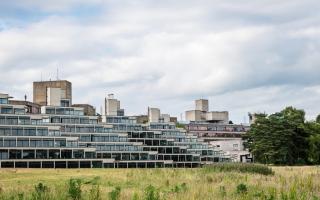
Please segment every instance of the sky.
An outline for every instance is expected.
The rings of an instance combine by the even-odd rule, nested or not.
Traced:
[[[73,103],[88,103],[96,106],[98,113],[103,104],[104,98],[108,93],[114,93],[128,115],[146,114],[148,106],[161,108],[161,112],[180,118],[184,111],[194,109],[194,99],[204,98],[209,99],[210,110],[222,111],[227,110],[232,121],[239,123],[248,122],[247,112],[262,112],[271,113],[279,111],[287,106],[292,106],[305,110],[307,119],[313,120],[320,112],[320,2],[316,0],[228,0],[100,0],[63,0],[47,1],[25,0],[0,1],[0,92],[9,94],[17,99],[23,99],[25,94],[32,100],[32,81],[64,79],[73,83]]]

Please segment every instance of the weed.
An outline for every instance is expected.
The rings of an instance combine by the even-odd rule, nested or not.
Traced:
[[[32,195],[32,199],[35,200],[45,200],[49,199],[48,194],[47,194],[49,190],[47,186],[46,186],[42,183],[37,183],[39,184],[35,186],[35,190]],[[23,199],[23,194],[21,195],[18,194],[18,199]]]
[[[101,200],[102,198],[101,199],[100,186],[98,185],[93,185],[90,191],[89,200]]]
[[[237,184],[236,192],[239,194],[243,194],[247,193],[247,189],[248,190],[246,185],[242,183],[238,185]]]
[[[157,190],[154,186],[150,185],[145,189],[145,198],[143,199],[148,200],[159,200],[160,198],[159,192]]]
[[[69,181],[68,194],[71,199],[76,200],[80,200],[81,198],[81,180],[79,179],[70,179]]]
[[[118,200],[120,196],[121,188],[120,186],[116,186],[114,190],[112,190],[109,194],[109,198],[112,200]]]

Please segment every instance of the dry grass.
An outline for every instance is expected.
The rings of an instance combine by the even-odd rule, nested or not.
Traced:
[[[134,198],[133,196],[143,199],[145,190],[149,185],[153,185],[160,194],[161,199],[227,199],[309,199],[320,199],[320,167],[273,167],[275,174],[272,176],[233,172],[209,172],[204,169],[56,169],[0,169],[0,199],[20,199],[30,199],[34,189],[35,185],[41,182],[49,188],[49,196],[53,199],[67,199],[67,184],[70,178],[77,178],[82,180],[82,199],[89,199],[89,191],[95,185],[99,185],[101,195],[101,199],[108,199],[108,193],[117,186],[121,186],[120,198],[125,200]],[[242,183],[247,186],[247,192],[241,192],[237,191],[237,186]]]

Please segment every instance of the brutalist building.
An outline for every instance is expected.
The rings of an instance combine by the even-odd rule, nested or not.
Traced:
[[[7,94],[0,93],[0,168],[145,168],[178,167],[192,168],[215,162],[230,161],[230,156],[224,152],[216,149],[203,141],[196,136],[187,134],[185,130],[176,128],[175,124],[167,120],[167,115],[153,115],[151,120],[142,124],[137,122],[137,117],[124,115],[124,110],[120,108],[120,103],[112,94],[105,98],[105,113],[95,114],[94,108],[87,104],[72,104],[72,85],[69,81],[60,80],[56,81],[33,82],[33,102],[27,101],[26,96],[24,100],[14,100]]]

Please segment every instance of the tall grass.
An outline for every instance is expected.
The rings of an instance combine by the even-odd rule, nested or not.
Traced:
[[[108,200],[112,199],[125,200],[168,200],[214,199],[221,200],[257,200],[261,199],[266,200],[320,200],[320,167],[273,167],[272,170],[275,176],[265,175],[266,173],[258,173],[246,170],[245,173],[240,172],[239,167],[235,170],[230,170],[231,167],[210,168],[186,169],[79,169],[75,170],[65,169],[54,170],[36,169],[0,170],[0,200],[68,200],[72,199],[87,200]]]
[[[244,163],[218,163],[216,164],[208,165],[204,167],[204,171],[207,173],[212,172],[232,172],[249,173],[256,174],[269,175],[273,175],[274,173],[272,170],[272,169],[265,165],[260,164]]]

